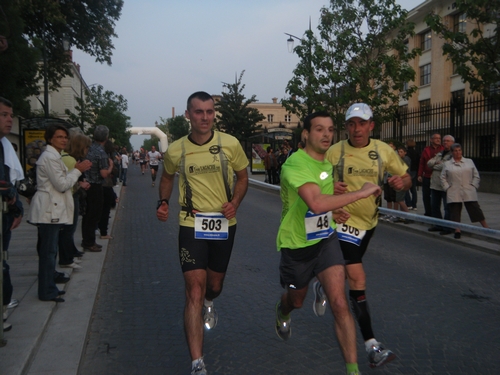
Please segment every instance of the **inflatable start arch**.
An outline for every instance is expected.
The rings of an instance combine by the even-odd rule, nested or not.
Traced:
[[[167,150],[168,146],[168,139],[166,134],[156,127],[134,127],[127,129],[134,135],[154,135],[158,137],[160,141],[160,148],[162,149],[158,150],[163,153]]]

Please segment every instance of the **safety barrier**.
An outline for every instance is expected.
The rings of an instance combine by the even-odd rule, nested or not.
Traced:
[[[443,227],[448,228],[456,228],[465,231],[469,233],[482,235],[487,237],[500,238],[500,230],[497,230],[489,228],[485,228],[463,223],[459,223],[447,220],[439,219],[431,217],[389,209],[380,207],[379,210],[381,214],[390,215],[406,219]]]

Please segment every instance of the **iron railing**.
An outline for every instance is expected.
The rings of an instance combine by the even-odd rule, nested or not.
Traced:
[[[458,100],[412,109],[401,107],[399,112],[392,121],[383,123],[374,133],[374,137],[383,140],[395,140],[403,143],[411,138],[417,143],[416,150],[420,152],[429,144],[429,140],[432,134],[438,133],[442,136],[450,134],[454,137],[456,142],[461,144],[464,156],[473,159],[479,171],[491,171],[500,172],[500,101],[486,98],[473,98],[466,100]]]

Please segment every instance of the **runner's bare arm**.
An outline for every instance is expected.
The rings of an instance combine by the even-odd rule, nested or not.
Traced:
[[[381,190],[379,186],[371,183],[366,182],[360,190],[339,195],[322,194],[319,185],[312,183],[307,183],[298,188],[298,192],[300,196],[308,206],[311,211],[316,214],[329,211],[333,211],[345,206],[358,200],[366,198],[372,195],[377,196],[381,194]]]
[[[169,200],[172,192],[175,175],[170,175],[164,170],[161,177],[159,190],[159,194],[160,200],[165,199]],[[166,221],[168,218],[169,206],[166,202],[162,202],[162,204],[158,207],[157,212],[157,218],[161,221]]]
[[[248,174],[246,168],[240,171],[235,171],[236,177],[237,179],[235,184],[233,196],[231,202],[227,202],[223,204],[222,208],[222,212],[227,219],[230,219],[234,217],[239,206],[241,202],[246,194],[248,187]]]

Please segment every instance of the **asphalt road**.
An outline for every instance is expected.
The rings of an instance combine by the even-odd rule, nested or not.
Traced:
[[[358,334],[358,352],[360,369],[365,375],[374,371],[378,374],[500,374],[500,298],[497,292],[500,278],[500,257],[423,235],[380,224],[364,259],[368,280],[368,295],[376,337],[399,357],[387,367],[375,370],[369,369],[362,341]],[[129,168],[127,186],[123,188],[113,230],[114,240],[110,243],[85,350],[80,365],[80,375],[107,374],[190,374],[190,359],[184,336],[182,317],[184,298],[183,281],[177,254],[177,215],[173,212],[167,224],[157,221],[155,215],[157,193],[148,175],[141,176],[137,168]],[[278,271],[279,255],[275,249],[275,238],[279,223],[281,204],[278,194],[250,188],[238,214],[238,226],[235,245],[223,292],[215,303],[220,318],[217,327],[205,335],[204,354],[209,374],[345,374],[345,369],[333,331],[333,320],[330,311],[322,318],[315,317],[312,308],[313,292],[309,293],[303,309],[292,312],[292,338],[286,342],[281,341],[274,332],[274,306],[281,293]],[[178,204],[172,203],[172,211],[177,212]]]

